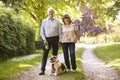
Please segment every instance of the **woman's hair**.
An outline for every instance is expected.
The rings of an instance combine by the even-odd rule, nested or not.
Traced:
[[[65,14],[62,19],[63,23],[66,25],[65,21],[63,20],[65,19],[69,19],[69,23],[70,25],[72,21],[71,20],[68,14]]]

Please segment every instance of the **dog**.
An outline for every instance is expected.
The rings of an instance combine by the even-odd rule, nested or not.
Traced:
[[[50,59],[51,65],[51,69],[49,75],[52,75],[50,74],[55,73],[55,77],[56,76],[59,74],[66,72],[66,68],[64,64],[60,62],[59,61],[57,57],[58,56],[52,56]]]

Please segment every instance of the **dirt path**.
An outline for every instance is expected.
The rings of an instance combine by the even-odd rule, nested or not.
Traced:
[[[111,68],[106,66],[104,63],[105,62],[103,62],[99,59],[93,54],[93,48],[90,48],[94,46],[89,47],[91,46],[89,46],[88,45],[82,56],[83,61],[82,62],[84,70],[84,73],[86,77],[86,80],[120,80],[120,75],[118,75],[118,74],[115,70]]]
[[[116,71],[113,69],[109,67],[108,67],[99,59],[93,54],[93,48],[97,45],[90,45],[78,44],[76,45],[77,49],[79,47],[85,47],[86,49],[83,54],[82,57],[83,60],[82,61],[83,66],[84,70],[84,73],[86,77],[86,80],[120,80],[120,78]],[[30,70],[22,72],[22,74],[18,74],[17,77],[11,79],[14,80],[60,80],[59,77],[51,76],[48,75],[50,68],[50,64],[49,60],[47,61],[46,72],[45,71],[46,75],[40,76],[38,75],[40,71],[40,67],[42,66],[38,65],[38,66],[33,68]],[[62,63],[63,61],[64,63],[63,55],[64,54],[60,54],[58,57]],[[64,80],[63,78],[62,80]]]
[[[10,79],[13,80],[59,80],[58,77],[53,76],[49,76],[48,74],[50,70],[50,64],[49,59],[48,59],[46,67],[46,70],[45,75],[39,76],[41,75],[37,75],[39,74],[41,65],[38,65],[37,67],[30,69],[32,70],[26,71],[25,71],[15,76],[17,76],[17,77]],[[62,61],[60,62],[64,62],[63,55],[64,54],[61,54],[57,57]]]

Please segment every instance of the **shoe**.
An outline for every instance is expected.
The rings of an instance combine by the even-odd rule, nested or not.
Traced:
[[[76,72],[76,70],[72,70],[72,72]]]
[[[70,72],[70,69],[67,69],[67,72]]]
[[[45,75],[45,73],[44,72],[40,72],[39,75]]]

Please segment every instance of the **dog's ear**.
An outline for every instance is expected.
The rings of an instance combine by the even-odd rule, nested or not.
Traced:
[[[49,59],[52,60],[52,57]]]
[[[56,59],[59,57],[55,56],[55,60]]]

